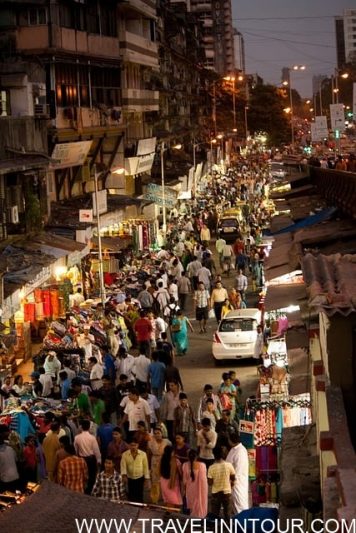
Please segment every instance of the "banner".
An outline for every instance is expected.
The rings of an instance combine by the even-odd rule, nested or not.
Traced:
[[[345,129],[345,120],[344,105],[341,103],[337,104],[330,104],[330,111],[331,129],[335,131],[335,130],[344,131]]]
[[[156,204],[162,206],[164,205],[169,208],[173,208],[176,205],[178,193],[173,189],[169,187],[164,187],[164,194],[165,200],[163,203],[163,192],[161,186],[153,183],[149,183],[146,187],[145,193],[143,194],[143,198]]]
[[[311,138],[312,142],[316,142],[321,141],[326,138],[328,137],[327,117],[325,116],[317,116],[314,123],[311,123]]]
[[[81,141],[79,142],[73,142],[56,144],[50,157],[55,161],[51,165],[52,168],[57,169],[83,165],[86,159],[93,141]]]
[[[154,152],[155,152],[156,146],[156,137],[151,138],[141,139],[138,142],[136,155],[138,156],[150,154]]]
[[[99,215],[103,214],[107,212],[107,189],[103,189],[103,190],[98,191],[98,209]],[[96,202],[96,197],[95,193],[92,193],[93,211],[93,215],[95,216],[97,215]]]

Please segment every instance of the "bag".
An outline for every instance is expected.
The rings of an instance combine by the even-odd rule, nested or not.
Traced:
[[[224,393],[220,395],[220,400],[223,410],[231,410],[232,408],[232,403],[231,399],[228,394]]]
[[[171,331],[175,333],[180,332],[181,328],[181,327],[180,323],[176,323],[172,325],[171,326]]]
[[[159,316],[161,312],[161,307],[159,302],[157,298],[158,297],[153,296],[152,311],[156,316]]]
[[[208,314],[208,318],[215,318],[215,312],[213,308],[211,309],[210,309]]]

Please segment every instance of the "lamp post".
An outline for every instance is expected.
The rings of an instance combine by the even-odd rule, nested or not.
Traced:
[[[331,77],[331,81],[332,99],[332,103],[339,103],[339,82],[338,84],[339,77],[346,79],[350,76],[347,72],[342,72],[344,73],[340,74],[340,69],[335,68],[334,74]]]
[[[293,118],[294,120],[293,107],[292,87],[291,78],[291,72],[294,71],[303,71],[306,69],[305,65],[294,65],[293,67],[289,68],[288,69],[289,78],[288,82],[283,82],[284,86],[285,85],[289,84],[290,106],[291,129],[291,147],[293,153],[294,151],[294,146],[295,142],[294,129]]]
[[[216,144],[217,142],[218,141],[214,138],[210,139],[210,174],[212,174],[212,169],[214,161],[213,154],[213,144]]]
[[[249,109],[248,105],[247,107],[246,105],[244,109],[245,123],[245,133],[246,141],[246,145],[247,147],[248,130],[248,119],[247,112]]]
[[[102,252],[101,231],[100,216],[99,212],[98,191],[98,179],[100,174],[98,174],[96,169],[96,165],[94,163],[94,173],[95,195],[96,218],[97,222],[98,244],[99,275],[100,293],[100,298],[103,305],[105,307],[106,295],[104,279],[103,262]]]

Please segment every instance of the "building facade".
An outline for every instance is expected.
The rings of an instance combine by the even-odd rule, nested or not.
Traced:
[[[336,51],[337,53],[337,65],[340,69],[344,67],[345,63],[356,63],[356,9],[347,9],[343,11],[343,15],[335,18]]]
[[[245,48],[243,35],[236,29],[234,29],[234,43],[235,65],[235,70],[237,70],[243,73],[245,73]]]

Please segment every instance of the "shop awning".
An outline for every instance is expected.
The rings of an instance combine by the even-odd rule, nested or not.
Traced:
[[[307,299],[306,287],[304,283],[291,283],[293,284],[276,285],[272,285],[267,288],[267,293],[265,298],[264,305],[266,311],[271,311],[286,308],[292,305],[300,305],[301,301]]]
[[[49,160],[41,156],[17,156],[19,157],[9,159],[1,160],[0,163],[0,175],[5,174],[24,171],[34,169],[40,168],[44,168],[49,166]]]
[[[283,228],[278,231],[274,232],[274,234],[278,234],[288,232],[294,232],[305,227],[311,226],[319,223],[329,219],[337,212],[337,208],[333,207],[328,208],[323,210],[318,213],[305,218],[296,223]]]

